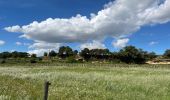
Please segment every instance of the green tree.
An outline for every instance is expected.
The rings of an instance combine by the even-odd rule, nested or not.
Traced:
[[[158,57],[155,52],[149,52],[151,53],[147,53],[145,57],[148,59],[146,60],[152,60],[157,57]]]
[[[1,53],[0,54],[0,58],[7,59],[5,58],[10,58],[12,56],[11,53],[7,52],[3,52]]]
[[[58,54],[53,50],[49,52],[49,57],[54,57]]]
[[[47,57],[48,55],[48,53],[46,52],[44,52],[44,56]]]
[[[35,54],[31,54],[31,58],[37,58],[37,55]]]
[[[121,49],[119,53],[119,57],[122,62],[129,63],[134,63],[141,64],[146,62],[146,58],[145,58],[143,50],[139,49],[135,48],[137,47],[131,46],[126,46],[125,48]]]
[[[111,54],[111,52],[107,49],[92,49],[91,51],[90,49],[90,54],[91,58],[100,59],[108,59]]]
[[[170,58],[170,49],[166,50],[163,56],[166,58]]]
[[[90,58],[90,50],[87,48],[83,48],[85,49],[81,50],[80,54],[87,62]]]
[[[78,54],[78,50],[75,50],[73,51],[75,56],[76,55]]]
[[[68,46],[63,46],[59,48],[58,56],[62,58],[66,58],[72,56],[73,56],[74,53],[72,49]]]

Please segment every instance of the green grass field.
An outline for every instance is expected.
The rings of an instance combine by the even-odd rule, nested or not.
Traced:
[[[169,65],[115,65],[109,66],[105,65],[101,66],[95,66],[88,64],[90,65],[82,66],[78,65],[74,66],[67,66],[35,67],[31,67],[33,68],[27,67],[0,67],[0,100],[43,100],[43,86],[45,80],[49,80],[52,84],[49,91],[49,100],[170,100],[170,72]]]

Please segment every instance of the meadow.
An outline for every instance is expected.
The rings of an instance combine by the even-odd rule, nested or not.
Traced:
[[[170,65],[132,65],[118,64],[104,65],[84,64],[86,65],[78,64],[73,65],[43,66],[31,66],[33,67],[27,66],[5,66],[1,65],[0,70],[0,100],[43,100],[44,81],[48,80],[52,84],[49,89],[49,100],[170,100]]]

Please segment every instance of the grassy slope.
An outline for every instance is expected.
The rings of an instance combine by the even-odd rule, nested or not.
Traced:
[[[52,84],[50,87],[49,96],[49,100],[170,100],[170,69],[166,68],[147,68],[148,64],[146,67],[139,67],[135,68],[136,65],[129,66],[132,68],[120,67],[109,67],[105,66],[99,67],[93,67],[89,65],[88,67],[78,67],[80,66],[72,67],[40,67],[32,68],[24,67],[26,68],[20,67],[0,67],[0,100],[27,100],[25,99],[32,100],[42,100],[43,94],[43,85],[45,80],[49,80]],[[120,65],[115,65],[118,66]]]

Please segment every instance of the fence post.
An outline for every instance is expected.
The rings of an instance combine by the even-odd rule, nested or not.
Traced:
[[[46,81],[44,85],[44,100],[48,100],[48,95],[49,85],[50,85],[52,84],[48,82],[50,81]]]

